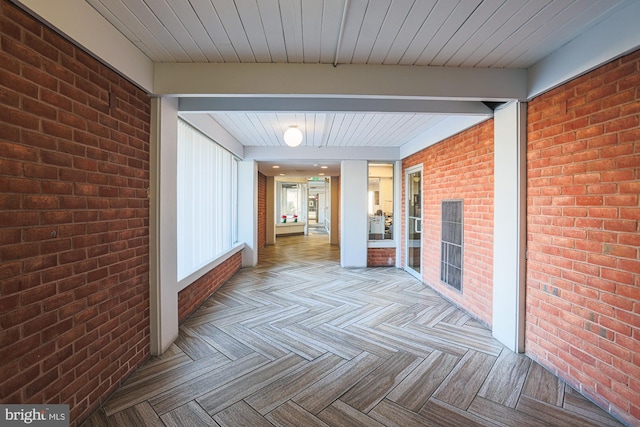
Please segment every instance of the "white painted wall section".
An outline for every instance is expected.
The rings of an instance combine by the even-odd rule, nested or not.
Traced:
[[[238,164],[238,240],[245,244],[242,254],[242,267],[252,267],[257,265],[258,261],[257,226],[258,200],[258,173],[257,162],[253,161],[240,161]]]
[[[367,245],[368,241],[367,228],[367,209],[368,173],[368,162],[364,160],[346,160],[341,163],[341,210],[340,214],[341,222],[341,267],[367,267]]]
[[[514,352],[524,352],[524,346],[526,223],[526,103],[513,102],[495,111],[494,162],[494,221],[493,284],[493,308],[492,331],[494,337]]]

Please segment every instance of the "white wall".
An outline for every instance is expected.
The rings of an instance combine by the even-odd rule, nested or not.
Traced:
[[[258,194],[257,176],[258,172],[256,161],[240,161],[238,164],[238,240],[245,243],[242,256],[242,263],[243,267],[252,267],[257,265],[258,259],[257,234]]]
[[[496,110],[494,118],[494,222],[493,285],[493,309],[492,330],[493,336],[514,352],[524,352],[525,276],[526,229],[526,104],[513,102],[500,109]]]
[[[341,246],[341,267],[367,267],[367,245],[368,239],[367,224],[368,161],[364,160],[346,160],[341,163]]]

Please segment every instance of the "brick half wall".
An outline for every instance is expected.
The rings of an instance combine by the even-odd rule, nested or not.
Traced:
[[[367,267],[376,267],[395,266],[396,260],[396,248],[368,248],[367,263]]]
[[[640,50],[572,81],[531,101],[528,110],[528,239],[526,337],[526,353],[619,417],[634,425],[640,425],[640,76]]]
[[[179,322],[183,321],[201,305],[217,290],[237,272],[242,267],[242,252],[238,252],[222,263],[207,273],[178,293],[178,308]]]

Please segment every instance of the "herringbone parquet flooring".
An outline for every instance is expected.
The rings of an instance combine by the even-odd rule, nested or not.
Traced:
[[[330,246],[326,234],[279,238],[276,245],[262,249],[258,267],[240,271],[181,325],[179,340],[161,357],[150,359],[83,426],[97,426],[361,426],[615,426],[619,423],[525,356],[513,354],[491,338],[491,332],[406,273],[394,268],[341,269],[338,248]]]

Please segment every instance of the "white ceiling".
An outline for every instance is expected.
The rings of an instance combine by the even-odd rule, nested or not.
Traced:
[[[85,0],[155,63],[280,63],[398,65],[527,69],[633,0]],[[304,131],[304,147],[398,147],[420,137],[449,116],[416,111],[280,111],[211,111],[209,115],[245,147],[279,147],[283,145],[281,133],[287,126],[296,125]]]

